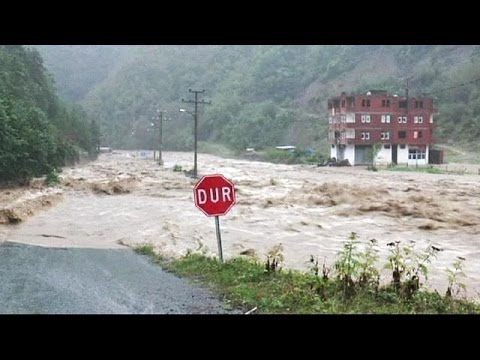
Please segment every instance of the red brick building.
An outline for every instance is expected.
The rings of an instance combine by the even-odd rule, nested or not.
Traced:
[[[340,96],[328,99],[329,125],[329,139],[331,146],[331,157],[335,157],[338,161],[348,159],[351,165],[369,164],[369,154],[374,144],[382,144],[381,149],[376,158],[376,163],[395,164],[424,165],[429,163],[429,151],[433,142],[433,115],[438,112],[434,107],[432,98],[424,97],[408,97],[389,94],[385,91],[371,90],[362,95],[347,95],[343,92]]]

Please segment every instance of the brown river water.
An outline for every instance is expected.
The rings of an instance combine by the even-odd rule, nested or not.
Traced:
[[[372,172],[362,168],[330,168],[311,165],[282,165],[253,161],[228,159],[206,154],[198,154],[199,175],[222,174],[236,185],[237,203],[220,221],[224,258],[238,256],[245,251],[255,254],[262,261],[275,245],[282,244],[285,259],[284,268],[309,269],[311,254],[331,267],[351,232],[357,233],[359,242],[366,243],[373,238],[377,240],[380,257],[378,267],[384,266],[389,250],[388,243],[400,240],[400,245],[414,241],[416,252],[421,253],[430,244],[442,249],[429,266],[431,273],[425,285],[445,294],[447,284],[447,268],[460,256],[465,258],[467,297],[478,298],[480,291],[480,175],[474,172],[461,175],[382,171]],[[210,255],[217,255],[214,218],[205,216],[194,204],[193,188],[198,181],[172,169],[176,164],[187,170],[193,168],[193,153],[163,152],[165,166],[161,167],[140,152],[116,152],[101,155],[97,161],[73,168],[65,168],[62,174],[62,187],[46,188],[37,181],[28,189],[0,189],[0,241],[11,241],[50,247],[118,248],[147,242],[154,244],[157,251],[169,256],[183,255],[190,251],[202,251]],[[390,281],[390,273],[386,270],[382,278],[383,282]]]

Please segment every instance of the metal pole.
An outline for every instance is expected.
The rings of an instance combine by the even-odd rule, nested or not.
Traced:
[[[162,140],[162,130],[163,116],[163,112],[160,112],[159,121],[159,159],[158,163],[159,165],[163,165],[162,154],[162,145],[163,147]]]
[[[194,123],[194,164],[193,177],[197,179],[197,142],[198,118],[198,113],[197,115],[198,109],[198,92],[195,92],[195,102]]]
[[[182,99],[182,103],[194,103],[194,109],[195,109],[193,114],[189,112],[194,118],[194,161],[193,178],[197,178],[198,174],[197,163],[197,155],[198,133],[198,104],[211,104],[211,102],[207,102],[202,100],[200,102],[198,99],[198,95],[199,93],[203,93],[205,92],[204,88],[203,90],[195,90],[189,89],[189,93],[194,93],[194,100],[186,100]]]
[[[219,221],[219,216],[215,216],[215,220],[216,230],[217,240],[219,255],[220,260],[223,264],[223,254],[222,250],[221,237]]]

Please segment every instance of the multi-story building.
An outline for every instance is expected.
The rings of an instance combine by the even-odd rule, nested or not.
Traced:
[[[429,154],[433,141],[433,115],[437,112],[433,105],[433,99],[426,97],[412,97],[392,95],[382,90],[371,90],[363,95],[347,95],[343,92],[340,96],[328,99],[329,125],[329,139],[331,146],[331,157],[338,161],[348,159],[351,165],[371,164],[372,149],[374,144],[382,144],[376,158],[375,163],[394,164],[424,165],[429,163]]]

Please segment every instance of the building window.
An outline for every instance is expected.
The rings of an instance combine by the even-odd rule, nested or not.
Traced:
[[[415,116],[414,119],[414,123],[423,123],[423,116]]]
[[[415,108],[423,108],[423,101],[415,101]]]
[[[362,132],[361,135],[361,139],[364,140],[370,140],[370,132]]]
[[[398,119],[398,123],[407,123],[407,117],[405,116],[399,116]]]
[[[382,107],[390,107],[390,100],[382,100]]]
[[[362,107],[370,107],[370,99],[362,99]]]
[[[426,159],[426,154],[425,149],[411,148],[409,151],[408,159],[411,160],[422,160]]]
[[[401,139],[405,139],[406,137],[406,131],[399,131],[398,134],[398,138]]]
[[[350,128],[346,129],[346,139],[355,139],[355,129],[351,129]]]
[[[405,100],[401,100],[403,101],[399,101],[399,108],[407,108],[407,101]]]
[[[371,119],[370,115],[361,115],[361,122],[364,123],[370,123]]]
[[[390,149],[391,145],[390,147],[390,144],[384,144],[384,149]]]
[[[390,138],[390,133],[388,132],[381,132],[381,140],[389,140]]]
[[[400,149],[405,149],[406,147],[406,145],[404,144],[400,144]]]
[[[346,115],[341,115],[341,123],[345,123],[346,121]]]
[[[384,123],[390,123],[390,120],[391,116],[389,115],[382,115],[381,118],[381,122]]]

